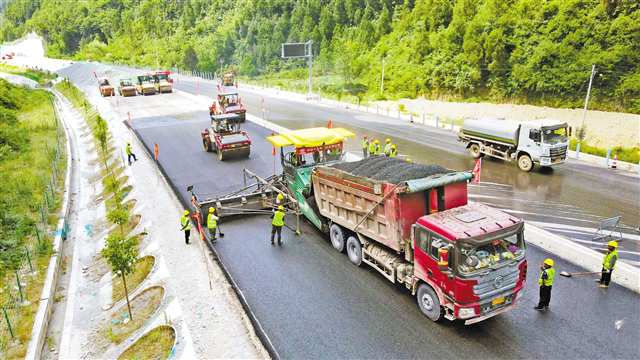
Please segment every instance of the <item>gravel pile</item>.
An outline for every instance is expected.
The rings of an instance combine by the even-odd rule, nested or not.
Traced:
[[[438,174],[452,173],[453,171],[438,165],[426,165],[411,163],[401,159],[378,156],[354,162],[346,162],[333,165],[334,168],[347,172],[356,176],[360,176],[380,181],[385,181],[391,183],[398,183],[409,180],[423,178]]]

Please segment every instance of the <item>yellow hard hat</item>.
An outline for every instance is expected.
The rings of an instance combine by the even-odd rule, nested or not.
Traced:
[[[377,144],[379,143],[379,140],[376,139],[374,142]]]
[[[190,214],[190,211],[188,210],[184,210],[183,214],[186,216]]]
[[[282,210],[280,211],[284,210],[284,206],[283,205],[279,205],[278,208],[278,210]]]
[[[278,193],[277,195],[277,199],[280,200],[282,200],[284,198],[282,194]]]
[[[210,207],[209,209],[209,213],[214,213],[215,212],[215,208],[214,207]]]
[[[395,149],[397,147],[396,144],[392,144],[392,146],[391,147]]]
[[[616,241],[609,241],[607,245],[610,247],[612,247],[617,248],[618,246],[618,242]]]
[[[386,143],[390,143],[392,141],[388,138],[384,141],[386,141]]]
[[[552,259],[548,258],[544,260],[544,264],[549,266],[553,266],[554,265],[554,261]]]

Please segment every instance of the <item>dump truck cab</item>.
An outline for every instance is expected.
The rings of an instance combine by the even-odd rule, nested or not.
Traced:
[[[356,135],[346,129],[338,128],[325,128],[319,127],[292,131],[268,137],[267,140],[275,147],[280,147],[280,158],[284,176],[288,188],[300,205],[301,212],[317,227],[322,230],[326,230],[319,216],[312,189],[311,175],[314,167],[343,161],[344,140]]]
[[[154,94],[156,93],[156,89],[152,75],[147,74],[137,76],[136,89],[139,94],[145,95]]]
[[[154,82],[155,87],[157,92],[162,93],[172,93],[173,79],[169,78],[170,72],[168,71],[156,71],[151,74]]]
[[[523,221],[498,210],[479,203],[469,204],[421,217],[413,227],[413,244],[415,293],[423,283],[434,290],[442,307],[451,318],[466,320],[464,324],[472,324],[509,310],[513,308],[526,279],[527,263],[525,258],[524,227]],[[417,293],[418,306],[424,311],[434,300],[426,293]]]

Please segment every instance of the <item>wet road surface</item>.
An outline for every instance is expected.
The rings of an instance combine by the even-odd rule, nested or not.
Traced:
[[[215,246],[279,353],[284,358],[458,358],[637,358],[640,352],[637,340],[640,336],[639,296],[617,285],[605,290],[595,287],[592,277],[558,278],[554,287],[550,312],[539,313],[531,309],[537,301],[537,266],[548,254],[533,246],[528,247],[529,278],[519,309],[469,327],[457,322],[432,323],[422,316],[410,294],[396,287],[370,268],[353,266],[344,255],[334,251],[326,238],[305,222],[301,237],[284,230],[284,247],[272,247],[268,242],[270,219],[258,216],[221,223],[226,236]],[[108,100],[118,104],[120,113],[132,112],[132,125],[147,146],[158,143],[161,149],[160,162],[183,201],[189,199],[185,186],[193,184],[199,194],[223,194],[242,185],[241,169],[246,166],[264,176],[273,173],[271,146],[263,139],[270,132],[249,122],[245,126],[254,140],[251,159],[219,163],[214,155],[202,150],[199,133],[208,123],[207,112],[195,109],[191,99],[175,94]],[[91,67],[78,64],[64,71],[78,85],[89,91],[96,91],[90,71]],[[559,259],[556,263],[557,270],[576,271],[580,269]]]

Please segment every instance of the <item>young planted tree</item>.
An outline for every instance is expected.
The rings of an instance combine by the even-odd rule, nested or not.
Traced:
[[[127,208],[121,204],[119,204],[107,213],[107,217],[108,221],[119,226],[120,235],[124,237],[125,236],[124,227],[129,221],[130,216],[129,212]]]
[[[125,296],[127,303],[129,317],[132,321],[132,316],[129,297],[126,280],[126,276],[134,272],[136,264],[138,260],[139,254],[137,238],[135,237],[126,238],[120,234],[114,233],[108,236],[106,240],[106,244],[101,253],[111,267],[113,273],[121,276],[125,292]]]

